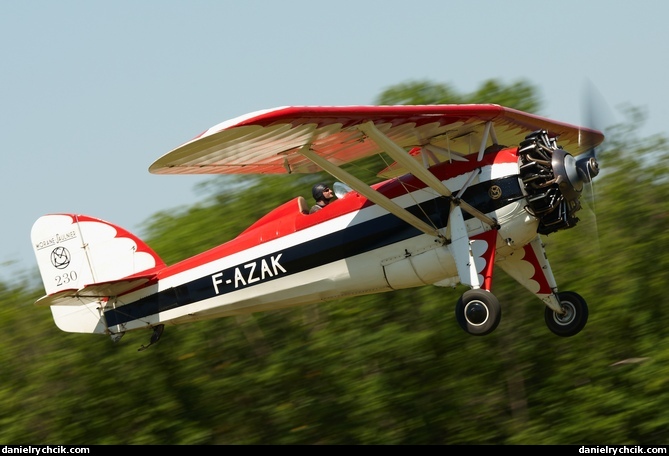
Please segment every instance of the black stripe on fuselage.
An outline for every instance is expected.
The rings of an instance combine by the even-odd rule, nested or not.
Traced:
[[[106,324],[110,327],[249,287],[261,283],[284,277],[387,246],[420,235],[420,231],[392,214],[383,216],[343,229],[268,255],[248,261],[143,298],[129,304],[105,312]],[[467,189],[462,198],[483,213],[489,213],[523,197],[517,175],[481,183]],[[450,210],[450,199],[442,196],[405,209],[439,229],[446,226]],[[493,200],[489,195],[490,188],[496,185],[501,188],[502,197]],[[469,214],[464,213],[465,219],[472,218]]]

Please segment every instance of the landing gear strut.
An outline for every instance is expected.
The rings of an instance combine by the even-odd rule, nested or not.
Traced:
[[[457,321],[461,328],[466,332],[472,335],[482,336],[491,333],[499,324],[501,317],[501,307],[497,298],[491,292],[481,289],[472,289],[465,292],[458,301],[455,310]]]

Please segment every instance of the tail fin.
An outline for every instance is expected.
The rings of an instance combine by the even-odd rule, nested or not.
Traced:
[[[31,238],[37,262],[47,296],[43,299],[57,295],[66,297],[55,300],[45,299],[51,306],[55,322],[62,330],[77,332],[106,332],[106,327],[101,321],[101,312],[92,312],[93,307],[98,305],[89,299],[87,303],[77,297],[80,291],[92,285],[116,281],[142,272],[147,273],[164,268],[165,264],[159,256],[139,238],[126,230],[108,222],[84,215],[64,214],[51,214],[40,217],[32,227]],[[67,291],[71,291],[71,299],[67,300]]]

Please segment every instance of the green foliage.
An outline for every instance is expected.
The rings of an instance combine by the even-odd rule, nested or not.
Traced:
[[[32,304],[44,291],[25,280],[0,285],[0,379],[0,441],[9,444],[660,444],[669,441],[669,321],[666,285],[669,245],[667,199],[669,195],[667,142],[664,137],[639,138],[636,134],[644,116],[631,108],[626,123],[613,127],[601,152],[602,173],[596,181],[596,203],[582,210],[578,227],[545,238],[553,270],[561,290],[575,290],[590,304],[590,320],[581,334],[565,339],[552,335],[543,322],[544,305],[498,270],[493,288],[503,307],[502,322],[495,332],[485,337],[468,336],[455,323],[453,306],[464,289],[426,287],[167,328],[161,342],[141,353],[136,350],[148,341],[150,332],[131,332],[115,345],[106,337],[63,333],[54,325],[48,310]],[[310,186],[324,176],[252,178],[220,177],[208,183],[209,196],[199,204],[171,212],[158,213],[147,221],[146,241],[170,264],[233,238],[276,205],[300,195],[310,200]],[[524,82],[506,88],[492,81],[472,95],[460,96],[447,86],[424,83],[424,91],[410,84],[393,87],[380,98],[388,102],[495,101],[533,111],[538,107],[536,93]]]
[[[501,84],[495,80],[486,80],[481,87],[471,94],[461,94],[446,84],[424,81],[412,81],[395,85],[383,91],[376,99],[376,104],[387,105],[415,105],[438,104],[489,103],[498,104],[528,112],[538,113],[541,104],[537,88],[526,81],[519,81],[507,86]]]

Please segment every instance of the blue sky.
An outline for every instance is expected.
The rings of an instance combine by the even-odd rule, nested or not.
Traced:
[[[5,2],[0,20],[1,73],[2,177],[0,181],[4,219],[0,227],[0,280],[8,281],[37,271],[30,242],[30,227],[40,215],[56,212],[82,213],[111,221],[141,235],[141,226],[155,212],[192,204],[203,198],[193,188],[209,176],[155,176],[147,168],[157,158],[215,124],[252,111],[286,105],[336,105],[371,104],[384,88],[414,79],[448,84],[464,94],[491,78],[509,84],[523,79],[538,87],[543,100],[543,115],[575,124],[581,123],[581,97],[586,79],[591,82],[613,110],[625,103],[646,109],[649,119],[643,134],[664,133],[669,118],[666,53],[669,46],[669,1],[619,2],[599,0],[526,1],[368,0],[288,0],[280,2],[270,0],[218,1],[192,0],[28,1]]]

